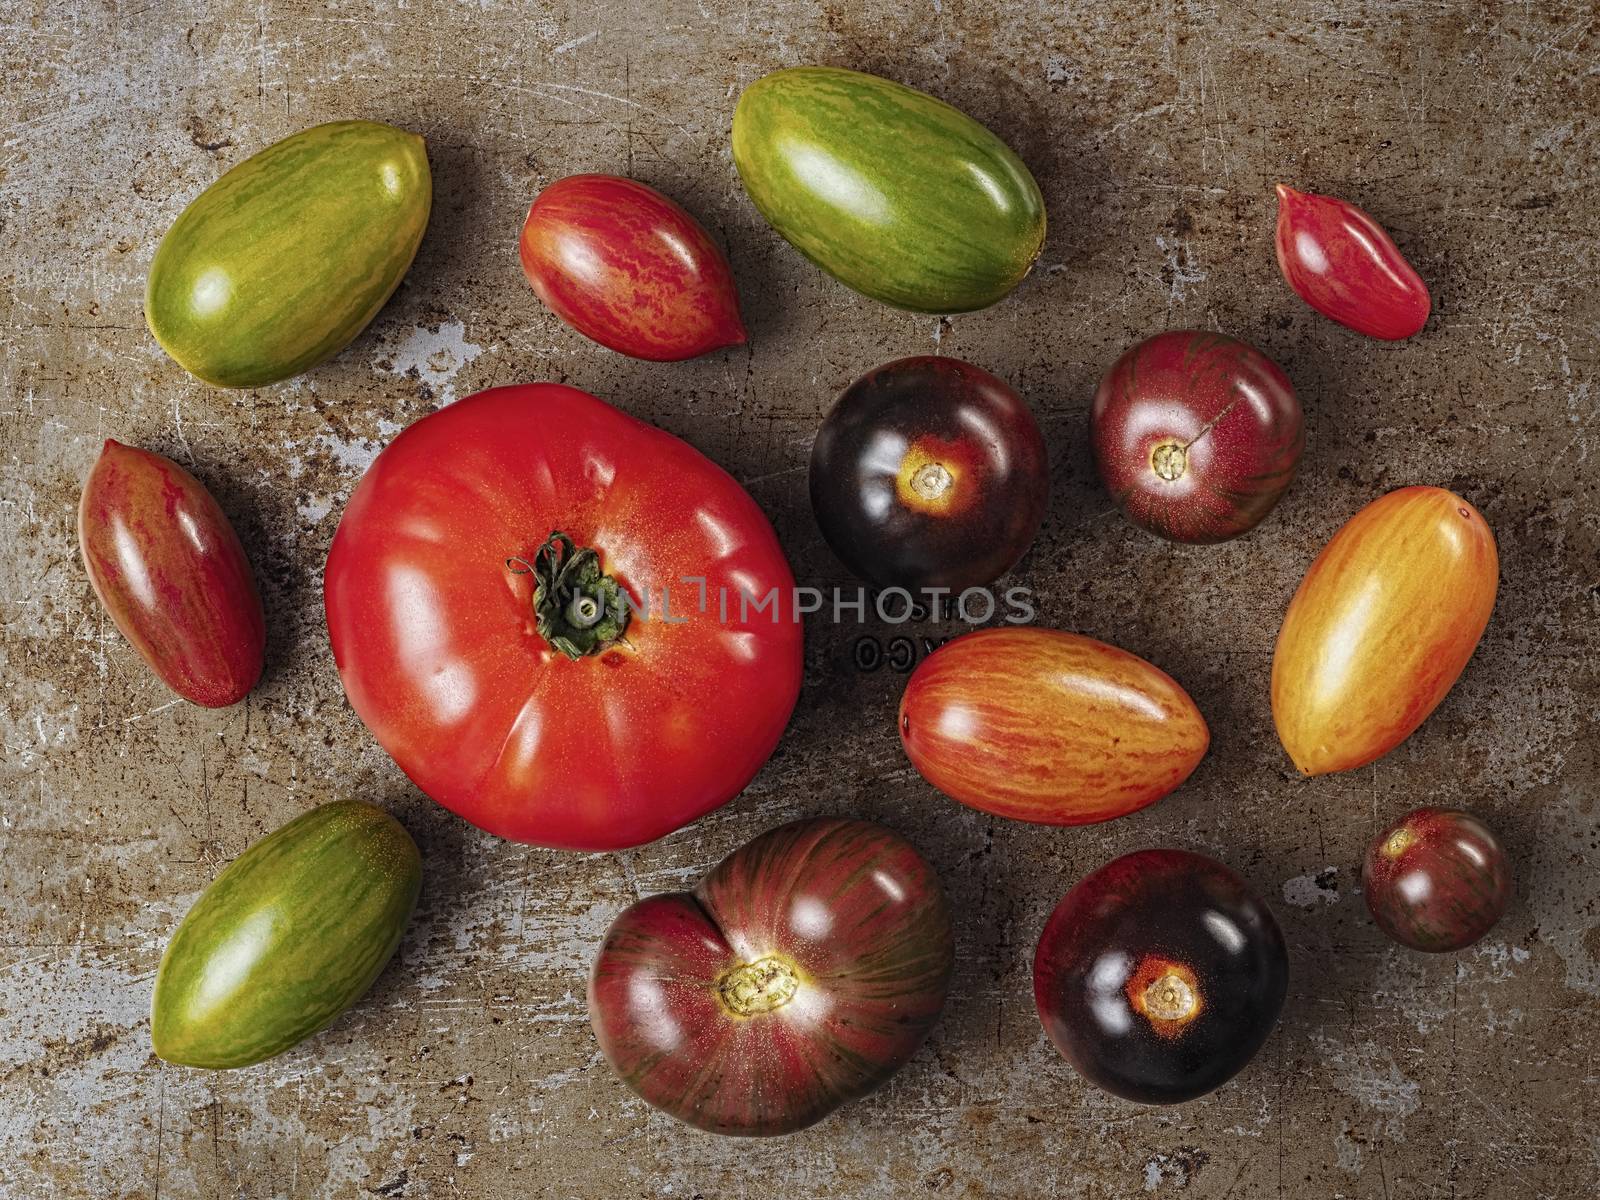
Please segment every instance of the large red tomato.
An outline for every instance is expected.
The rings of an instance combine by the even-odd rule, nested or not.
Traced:
[[[413,424],[379,455],[351,497],[332,546],[325,574],[325,602],[334,656],[351,704],[402,769],[432,798],[493,834],[557,848],[600,850],[634,846],[665,835],[727,801],[747,784],[775,748],[799,693],[803,647],[790,570],[767,519],[739,484],[689,445],[572,387],[539,383],[480,392]]]

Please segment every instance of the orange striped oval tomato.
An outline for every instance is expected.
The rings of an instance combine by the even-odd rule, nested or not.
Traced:
[[[1396,490],[1367,505],[1339,530],[1310,568],[1290,604],[1277,641],[1272,674],[1272,708],[1280,740],[1299,770],[1311,776],[1352,769],[1376,760],[1408,737],[1442,701],[1474,652],[1489,619],[1497,593],[1498,563],[1494,534],[1474,506],[1444,488],[1416,486]]]
[[[939,790],[970,807],[1009,818],[1054,825],[1077,825],[1109,820],[1148,806],[1178,787],[1194,770],[1210,743],[1206,723],[1188,694],[1164,672],[1136,655],[1085,636],[1041,628],[1011,627],[981,630],[955,639],[925,659],[911,676],[900,706],[900,733],[908,755],[920,773]]]

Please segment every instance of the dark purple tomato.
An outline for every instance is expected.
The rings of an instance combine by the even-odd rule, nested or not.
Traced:
[[[639,900],[617,917],[605,936],[591,973],[588,1000],[591,1021],[603,1053],[618,1076],[645,1101],[686,1123],[727,1135],[774,1135],[800,1130],[886,1081],[923,1043],[941,1011],[954,963],[949,911],[933,870],[907,842],[881,825],[831,818],[798,821],[768,832],[728,856],[692,890]]]
[[[1275,363],[1245,342],[1212,332],[1176,331],[1159,334],[1129,349],[1104,376],[1091,407],[1091,439],[1101,478],[1117,503],[1134,524],[1165,539],[1184,543],[1218,543],[1247,532],[1268,515],[1292,481],[1304,443],[1302,412],[1290,381]]]
[[[843,391],[818,433],[810,462],[810,493],[816,518],[827,543],[852,572],[882,587],[966,589],[990,584],[1019,560],[1038,532],[1048,499],[1048,460],[1042,435],[1028,405],[1004,382],[977,367],[949,357],[921,356],[887,362],[864,375]]]
[[[1034,956],[1034,986],[1037,1009],[1050,1040],[1086,1081],[1112,1094],[1142,1103],[1166,1104],[1187,1101],[1215,1089],[1239,1072],[1262,1046],[1278,1019],[1287,989],[1287,958],[1283,938],[1273,915],[1236,873],[1208,856],[1160,848],[1124,855],[1091,874],[1069,891],[1049,918]]]
[[[1417,950],[1435,952],[1459,950],[1478,941],[1499,921],[1511,900],[1512,882],[1504,851],[1492,831],[1479,818],[1462,811],[1425,807],[1413,810],[1378,836],[1371,844],[1364,863],[1363,886],[1368,907],[1377,924],[1397,942]]]

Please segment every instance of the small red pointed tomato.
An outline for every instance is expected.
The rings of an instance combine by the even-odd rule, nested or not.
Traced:
[[[1048,495],[1048,458],[1041,432],[1028,406],[1014,390],[986,371],[953,358],[923,355],[889,362],[866,373],[842,393],[819,430],[810,462],[809,486],[814,513],[827,543],[855,574],[883,587],[962,590],[987,585],[1011,568],[1029,547],[1043,521]]]
[[[1287,609],[1275,649],[1271,679],[1272,711],[1281,743],[1299,770],[1311,776],[1353,769],[1382,757],[1412,734],[1442,701],[1468,663],[1487,626],[1497,595],[1498,563],[1495,537],[1481,514],[1465,500],[1443,488],[1416,486],[1395,490],[1363,507],[1336,533],[1309,568]]]
[[[653,361],[679,361],[747,341],[728,260],[697,221],[672,200],[644,184],[625,178],[593,174],[567,177],[546,188],[531,206],[520,236],[520,257],[533,290],[558,317],[583,335],[622,354]]]
[[[1503,916],[1513,892],[1506,856],[1496,836],[1481,820],[1466,812],[1426,807],[1410,812],[1375,838],[1364,863],[1363,890],[1370,912],[1379,926],[1398,942],[1419,951],[1438,952],[1463,949],[1481,939]]]
[[[1033,627],[1005,627],[975,631],[945,644],[917,666],[906,686],[899,712],[902,743],[917,771],[940,791],[966,805],[1001,817],[1055,825],[1080,825],[1113,819],[1146,807],[1176,789],[1195,769],[1210,743],[1206,723],[1185,690],[1159,668],[1129,652],[1078,634]]]
[[[1310,306],[1334,320],[1370,337],[1396,341],[1412,336],[1424,328],[1432,307],[1428,288],[1386,232],[1367,212],[1335,197],[1306,193],[1278,184],[1279,212],[1276,230],[1276,254],[1285,280]]]
[[[1129,519],[1144,530],[1178,543],[1215,543],[1246,533],[1268,515],[1293,480],[1304,442],[1302,412],[1290,380],[1272,360],[1244,342],[1214,332],[1172,331],[1145,340],[1124,353],[1101,381],[1091,408],[1091,440],[1102,481]]]
[[[596,1038],[613,1070],[641,1098],[679,1120],[722,1135],[776,1135],[802,1129],[877,1087],[903,1065],[926,1039],[942,1008],[953,966],[953,942],[948,908],[933,870],[907,842],[881,825],[827,817],[798,821],[768,832],[728,856],[693,890],[640,900],[618,916],[606,934],[592,970],[587,1003]]]
[[[77,519],[80,548],[93,588],[116,626],[169,688],[188,701],[207,707],[225,707],[242,699],[258,681],[263,667],[265,627],[261,604],[245,552],[231,524],[203,484],[164,456],[108,440],[84,486]]]
[[[1204,855],[1160,848],[1124,855],[1083,879],[1067,893],[1048,920],[1035,952],[1033,971],[1036,1007],[1050,1041],[1089,1083],[1115,1095],[1146,1104],[1182,1103],[1215,1089],[1241,1071],[1271,1035],[1286,996],[1288,968],[1285,943],[1273,915],[1234,871]]]

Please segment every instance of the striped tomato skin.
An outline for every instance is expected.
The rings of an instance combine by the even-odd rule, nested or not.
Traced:
[[[1353,769],[1382,757],[1412,734],[1442,701],[1469,661],[1490,619],[1499,583],[1495,537],[1479,511],[1446,488],[1417,486],[1395,490],[1365,506],[1340,529],[1312,564],[1289,605],[1277,642],[1272,669],[1272,709],[1281,743],[1300,771],[1311,776]]]
[[[776,231],[818,266],[863,295],[898,308],[935,314],[973,311],[997,303],[1024,279],[1042,249],[1046,225],[1044,199],[1030,170],[1002,140],[972,118],[932,96],[881,77],[840,68],[796,67],[771,73],[744,89],[733,118],[732,149],[735,164],[751,201]]]
[[[184,918],[162,955],[152,1002],[152,1040],[157,1055],[172,1063],[218,1069],[248,1066],[276,1056],[332,1022],[368,990],[396,950],[420,892],[420,854],[408,833],[393,817],[371,804],[349,800],[329,803],[305,813],[249,847],[217,876]]]
[[[281,140],[229,170],[183,210],[158,246],[147,280],[145,311],[150,332],[171,357],[202,381],[227,389],[264,386],[302,373],[340,351],[365,328],[401,282],[420,244],[431,210],[432,184],[423,138],[404,130],[371,121],[343,121],[316,126]]]
[[[693,891],[649,897],[624,910],[610,927],[593,966],[588,995],[591,1022],[606,1059],[625,1084],[653,1106],[699,1128],[726,1135],[763,1136],[794,1132],[879,1086],[908,1060],[927,1037],[943,1006],[954,961],[949,911],[934,872],[910,844],[883,826],[856,820],[818,817],[771,830],[728,856]]]
[[[591,173],[561,179],[544,190],[530,208],[518,245],[523,268],[535,292],[556,315],[584,336],[620,353],[651,361],[681,361],[747,341],[729,261],[694,217],[665,195],[635,180]]]
[[[1207,331],[1170,331],[1143,341],[1122,355],[1101,381],[1091,408],[1090,437],[1100,476],[1119,507],[1139,527],[1171,541],[1199,544],[1221,542],[1250,531],[1272,511],[1293,480],[1304,443],[1302,410],[1290,381],[1279,366],[1253,347],[1232,337]]]
[[[205,486],[174,462],[158,454],[108,439],[83,488],[78,513],[79,548],[94,590],[118,629],[168,687],[185,699],[206,707],[226,707],[242,699],[256,685],[263,668],[265,637],[264,614],[249,563],[233,527]]]
[[[1444,952],[1462,949],[1482,939],[1503,916],[1512,898],[1513,884],[1505,850],[1491,829],[1475,815],[1463,811],[1424,807],[1407,814],[1373,839],[1364,863],[1362,891],[1373,919],[1391,937],[1410,948],[1426,952]]]
[[[1276,189],[1280,205],[1274,245],[1282,274],[1293,290],[1316,311],[1356,331],[1381,340],[1403,340],[1423,330],[1431,311],[1431,297],[1427,286],[1380,224],[1361,208],[1336,197],[1301,192],[1280,183]]]
[[[1148,806],[1176,789],[1195,769],[1209,746],[1209,731],[1200,712],[1183,688],[1157,667],[1131,653],[1082,635],[1034,627],[1005,627],[971,632],[939,648],[914,670],[900,703],[901,740],[916,769],[939,790],[970,807],[1004,817],[1050,825],[1079,825],[1114,819]]]

